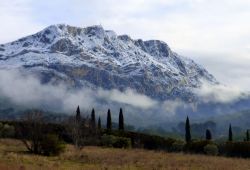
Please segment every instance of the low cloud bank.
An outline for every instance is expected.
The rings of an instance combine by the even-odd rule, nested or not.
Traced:
[[[132,89],[128,89],[122,92],[116,89],[110,90],[105,90],[101,88],[96,89],[84,88],[76,90],[70,88],[63,84],[54,85],[49,83],[47,84],[41,84],[37,77],[30,75],[26,75],[16,71],[10,70],[0,70],[0,97],[6,97],[15,104],[28,108],[41,108],[45,110],[68,113],[73,113],[77,105],[80,105],[83,110],[89,110],[94,107],[98,109],[102,113],[104,109],[124,107],[126,113],[132,115],[131,121],[138,121],[135,119],[140,119],[146,123],[159,122],[166,120],[171,120],[167,118],[179,117],[183,117],[183,113],[188,114],[193,112],[197,112],[197,107],[195,103],[188,103],[181,100],[171,100],[161,101],[155,100],[145,95],[138,93]],[[227,103],[236,101],[242,97],[242,93],[240,89],[219,85],[212,85],[203,81],[203,85],[200,89],[195,89],[194,92],[200,99],[201,103],[207,103],[211,102],[218,103]],[[200,109],[198,112],[203,113]]]
[[[95,90],[87,88],[83,88],[79,90],[74,90],[70,89],[65,85],[61,84],[57,85],[47,84],[41,84],[39,80],[34,76],[28,75],[30,76],[24,75],[16,71],[10,70],[0,70],[0,95],[7,97],[12,101],[17,104],[28,107],[41,107],[51,109],[55,109],[66,112],[71,111],[75,109],[76,105],[81,105],[82,108],[87,109],[91,108],[97,105],[98,100],[105,100],[130,105],[137,108],[144,109],[149,109],[155,107],[158,103],[158,102],[144,95],[138,93],[133,90],[128,89],[123,92],[115,89],[111,90],[105,90],[100,88]]]
[[[228,103],[236,101],[244,97],[246,97],[246,94],[240,89],[236,87],[228,86],[227,86],[220,84],[213,85],[205,81],[203,81],[201,87],[194,90],[194,93],[198,95],[202,101],[203,102],[208,103],[206,102],[223,103]]]

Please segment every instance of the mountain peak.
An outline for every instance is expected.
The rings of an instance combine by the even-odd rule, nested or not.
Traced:
[[[1,46],[0,51],[0,68],[21,68],[37,74],[41,76],[43,82],[56,81],[64,81],[75,87],[86,86],[95,87],[101,87],[105,89],[117,89],[122,90],[130,88],[154,98],[165,100],[171,98],[181,98],[187,100],[192,100],[195,98],[191,89],[196,88],[201,86],[202,80],[206,80],[212,84],[216,82],[215,78],[202,67],[198,65],[190,59],[182,57],[172,51],[165,42],[158,40],[150,40],[144,41],[140,39],[134,40],[128,35],[123,35],[117,36],[115,32],[110,30],[106,30],[100,25],[96,25],[83,28],[62,24],[52,25],[35,34]]]

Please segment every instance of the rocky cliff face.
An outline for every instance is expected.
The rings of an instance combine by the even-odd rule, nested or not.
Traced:
[[[152,40],[146,41],[140,40],[134,40],[127,35],[116,35],[114,31],[105,30],[100,26],[93,26],[85,28],[74,27],[60,24],[61,25],[53,25],[33,35],[25,37],[10,43],[0,45],[0,69],[19,69],[23,71],[38,75],[43,83],[51,82],[56,83],[63,81],[73,88],[85,87],[96,88],[101,87],[105,89],[118,89],[122,91],[128,88],[134,89],[138,92],[159,100],[172,99],[179,98],[186,101],[192,101],[197,99],[192,90],[201,86],[203,80],[213,84],[217,83],[214,77],[210,74],[201,66],[190,59],[180,56],[172,51],[166,43],[158,40]]]

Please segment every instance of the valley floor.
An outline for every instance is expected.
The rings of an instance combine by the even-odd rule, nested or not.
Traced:
[[[95,147],[86,147],[81,150],[76,150],[72,145],[68,145],[65,153],[55,157],[49,157],[33,155],[27,153],[25,148],[21,142],[13,139],[0,139],[0,170],[19,170],[40,169],[53,170],[57,169],[74,170],[82,169],[91,170],[114,170],[118,169],[135,170],[139,169],[146,170],[164,170],[202,170],[206,169],[217,170],[245,170],[250,169],[250,160],[248,159],[214,157],[202,155],[192,155],[177,153],[171,153],[151,151],[136,149],[119,149]]]

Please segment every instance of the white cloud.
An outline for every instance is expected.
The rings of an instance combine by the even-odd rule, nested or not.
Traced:
[[[39,108],[44,107],[50,110],[64,111],[66,112],[74,110],[77,105],[81,105],[81,107],[87,110],[97,105],[99,100],[103,100],[110,102],[116,102],[122,104],[127,104],[136,108],[143,109],[147,109],[155,107],[158,103],[152,99],[144,95],[136,93],[135,91],[128,89],[123,92],[115,89],[111,90],[107,90],[99,89],[95,90],[84,88],[77,90],[71,90],[66,86],[61,84],[57,85],[47,84],[41,84],[39,80],[33,76],[21,74],[14,70],[0,70],[0,93],[1,95],[9,98],[13,102],[19,105],[24,106],[30,108]]]
[[[221,103],[227,103],[236,101],[244,97],[246,97],[246,93],[245,95],[244,92],[237,87],[227,86],[219,84],[217,85],[212,85],[209,83],[205,83],[207,82],[203,81],[203,85],[199,88],[195,89],[194,92],[200,97],[200,101],[201,100],[206,103],[206,102]]]
[[[98,96],[101,97],[105,98],[105,99],[113,101],[130,105],[137,107],[143,108],[146,109],[150,108],[155,107],[158,102],[144,95],[140,94],[139,94],[133,90],[132,89],[128,89],[123,92],[120,91],[115,89],[110,91],[100,89],[98,92]]]

